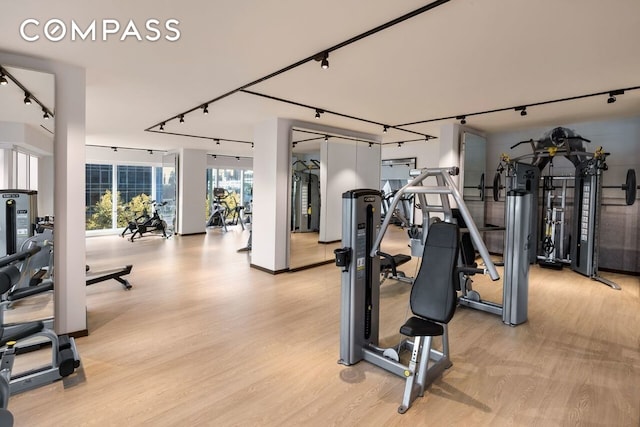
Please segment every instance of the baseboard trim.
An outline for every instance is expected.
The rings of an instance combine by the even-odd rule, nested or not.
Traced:
[[[292,272],[296,272],[309,269],[334,263],[336,261],[333,259],[329,259],[331,260],[327,260],[316,263],[303,266],[299,267],[291,268],[287,271],[294,273]]]
[[[270,274],[275,275],[283,273],[290,271],[289,269],[273,270],[268,269],[251,263],[250,267]]]

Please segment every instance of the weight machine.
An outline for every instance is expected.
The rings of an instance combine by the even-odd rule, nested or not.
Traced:
[[[417,396],[422,396],[425,388],[452,365],[449,356],[447,325],[455,308],[455,283],[460,275],[471,273],[488,273],[493,280],[498,280],[499,276],[479,233],[461,196],[450,177],[458,173],[458,168],[412,170],[413,180],[399,190],[389,205],[393,210],[405,194],[414,194],[418,197],[423,215],[423,233],[417,241],[425,248],[423,262],[412,289],[411,306],[415,316],[408,320],[401,329],[402,334],[414,337],[414,341],[404,340],[394,348],[378,348],[380,295],[380,264],[379,251],[382,240],[392,218],[388,214],[380,227],[381,196],[378,190],[363,189],[350,191],[343,194],[343,215],[342,248],[335,251],[337,266],[343,267],[341,278],[341,309],[340,364],[352,365],[362,360],[372,363],[407,380],[403,399],[398,411],[404,413]],[[458,244],[459,237],[449,202],[449,196],[456,202],[473,240],[485,264],[484,270],[461,266],[457,268]],[[444,303],[430,308],[437,312],[442,308],[441,315],[427,317],[419,312],[425,301],[440,301]],[[430,288],[430,269],[439,270],[433,274],[438,277],[439,291],[433,292]],[[431,336],[442,336],[442,351],[431,348]],[[399,361],[403,350],[411,350],[411,358],[408,366]],[[430,224],[430,212],[444,215],[444,221]],[[427,195],[439,196],[440,204],[428,203]],[[436,180],[436,184],[429,186],[423,184],[426,179]],[[441,283],[448,276],[451,284]],[[420,295],[423,288],[427,294]]]
[[[29,190],[15,190],[0,190],[0,193],[2,202],[0,208],[0,256],[11,255],[17,252],[24,241],[33,235],[37,214],[37,192]]]

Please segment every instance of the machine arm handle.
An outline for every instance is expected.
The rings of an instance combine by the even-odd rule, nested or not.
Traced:
[[[3,267],[17,261],[21,261],[26,259],[36,254],[41,250],[41,246],[34,246],[33,248],[0,258],[0,267]]]

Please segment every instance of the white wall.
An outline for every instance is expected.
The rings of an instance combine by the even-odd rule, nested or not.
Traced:
[[[38,194],[37,198],[38,204],[38,216],[49,216],[54,215],[54,207],[55,185],[53,177],[54,175],[54,156],[42,156],[38,158]]]
[[[56,222],[55,235],[56,255],[55,260],[56,282],[54,297],[55,329],[59,333],[86,331],[85,246],[84,233],[78,233],[78,224],[84,224],[85,162],[85,100],[86,83],[85,70],[49,59],[36,58],[23,55],[0,52],[0,61],[3,65],[19,67],[55,74],[55,125],[56,133],[54,141],[55,163],[55,218]]]
[[[326,243],[340,240],[342,236],[342,194],[347,191],[359,188],[379,189],[380,185],[381,152],[379,146],[369,148],[367,143],[357,142],[344,142],[322,141],[321,146],[320,188],[322,204],[321,208],[319,241]]]
[[[179,178],[178,182],[179,188],[177,233],[183,235],[202,233],[206,232],[206,208],[205,204],[206,194],[206,178],[207,156],[206,152],[201,150],[181,149],[179,155]]]

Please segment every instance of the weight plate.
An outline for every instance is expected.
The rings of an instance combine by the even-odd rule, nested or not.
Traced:
[[[483,172],[481,175],[479,188],[480,192],[480,200],[483,201],[485,200],[485,175]]]
[[[634,169],[628,169],[626,177],[625,200],[627,205],[633,205],[635,201],[636,197],[636,177]]]
[[[492,191],[493,191],[493,198],[495,202],[499,201],[500,197],[501,180],[500,173],[496,172],[494,176]]]

